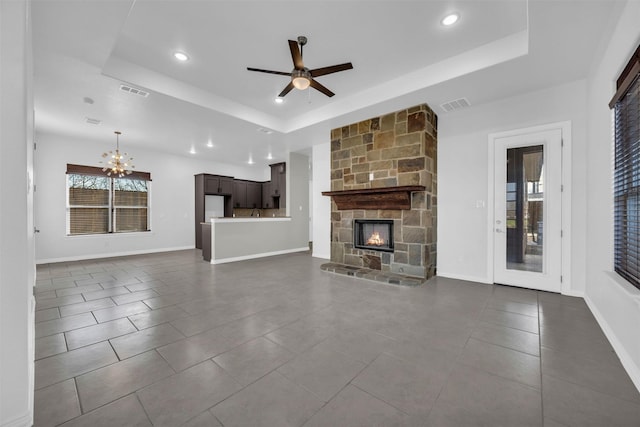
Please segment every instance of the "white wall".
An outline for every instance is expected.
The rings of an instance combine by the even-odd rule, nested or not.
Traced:
[[[299,153],[289,153],[289,159],[287,163],[287,176],[289,180],[287,191],[287,206],[289,210],[289,215],[292,220],[289,228],[291,236],[289,236],[285,239],[290,247],[297,248],[308,247],[310,239],[309,232],[309,157]]]
[[[208,173],[232,176],[237,178],[263,181],[269,179],[269,170],[261,170],[250,167],[245,168],[147,150],[139,152],[134,148],[127,147],[126,134],[121,139],[121,146],[134,157],[135,170],[150,172],[152,177],[151,196],[151,232],[85,236],[66,236],[66,163],[94,166],[100,166],[101,154],[115,147],[93,141],[79,140],[52,134],[37,134],[35,160],[37,191],[35,195],[35,222],[40,231],[36,240],[36,259],[38,263],[91,258],[137,253],[193,248],[195,244],[193,227],[194,217],[194,174]]]
[[[330,178],[331,170],[331,161],[330,142],[312,146],[312,154],[313,164],[312,173],[313,177],[312,182],[312,192],[311,196],[313,209],[313,233],[312,237],[313,243],[313,256],[319,258],[330,259],[331,198],[321,195],[322,191],[331,191],[331,182]],[[327,135],[327,140],[329,139],[329,135]]]
[[[615,91],[615,80],[640,42],[640,2],[629,1],[610,40],[601,50],[601,55],[595,59],[587,83],[588,102],[587,183],[589,194],[587,205],[586,278],[586,300],[608,337],[635,384],[640,390],[640,335],[637,328],[640,323],[640,292],[613,272],[613,206],[612,183],[613,145],[612,114],[607,105]]]
[[[571,197],[572,216],[571,221],[572,232],[571,247],[571,291],[580,295],[584,290],[585,276],[586,186],[586,130],[586,81],[577,81],[452,113],[439,114],[438,139],[438,275],[484,282],[492,282],[487,266],[491,257],[487,233],[489,223],[487,202],[490,189],[488,165],[488,134],[497,132],[571,120],[572,128],[572,165],[571,194],[564,195]]]
[[[331,128],[341,126],[333,121],[327,121],[287,134],[286,139],[291,151],[295,152],[299,141],[304,141],[306,146],[311,145],[310,159],[312,163],[311,172],[311,191],[309,195],[312,219],[311,224],[311,239],[313,246],[312,256],[317,258],[330,259],[330,253],[331,198],[320,194],[324,191],[330,191],[331,157],[330,148]]]
[[[30,221],[32,161],[31,155],[33,122],[32,71],[29,3],[25,1],[0,2],[0,130],[0,387],[0,426],[27,426],[32,424],[33,414],[33,353],[34,345],[33,322],[33,290],[35,271],[33,248],[33,229]]]

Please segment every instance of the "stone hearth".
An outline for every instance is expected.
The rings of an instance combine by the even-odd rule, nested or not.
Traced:
[[[332,197],[331,232],[331,263],[323,265],[323,270],[376,280],[377,276],[389,275],[394,281],[380,280],[389,283],[399,282],[401,278],[423,281],[435,275],[436,264],[437,170],[437,117],[427,104],[417,106],[331,130],[331,152],[332,156],[331,191],[322,194]],[[353,225],[354,219],[391,219],[394,223],[395,247],[393,253],[353,248]],[[389,203],[387,194],[401,190],[407,195],[405,200],[395,205]],[[368,201],[366,197],[378,197],[378,200]]]
[[[418,286],[422,284],[424,280],[420,278],[377,270],[368,268],[351,266],[337,263],[327,263],[320,265],[322,270],[342,275],[360,278],[393,285],[412,286]]]

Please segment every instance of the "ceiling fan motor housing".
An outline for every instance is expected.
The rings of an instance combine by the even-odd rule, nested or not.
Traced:
[[[294,69],[291,73],[292,81],[296,78],[307,78],[309,81],[311,78],[311,74],[308,68],[305,67],[304,69],[300,70]]]

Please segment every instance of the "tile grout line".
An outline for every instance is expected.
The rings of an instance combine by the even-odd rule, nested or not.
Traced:
[[[76,390],[76,395],[78,400],[78,404],[80,409],[80,415],[78,416],[82,416],[84,413],[83,406],[78,387],[77,380],[77,376],[75,377],[73,377],[75,392]],[[78,417],[73,417],[76,418]]]
[[[210,410],[213,408],[210,408],[206,410],[213,416],[215,420],[217,420],[220,425],[220,426],[225,427],[223,422]]]
[[[142,409],[150,424],[153,426],[153,422],[151,419],[151,418],[143,404],[136,390],[132,393],[130,394],[133,394],[140,405],[140,406]],[[127,396],[122,396],[125,397]]]
[[[383,354],[388,355],[386,356],[392,357],[405,362],[403,359],[400,359],[384,352],[382,352],[377,356],[362,369],[347,385],[352,385],[352,386],[374,398],[379,400],[390,406],[400,412],[408,416],[414,416],[397,407],[393,404],[380,397],[377,396],[353,383],[353,380],[358,376],[367,368],[371,365]],[[437,400],[439,393],[434,400],[434,405]],[[343,389],[347,387],[345,386]]]
[[[536,355],[520,350],[510,347],[485,340],[477,337],[471,336],[470,336],[468,340],[472,339],[477,341],[504,349],[516,352],[525,355],[533,357],[540,358],[540,355]]]

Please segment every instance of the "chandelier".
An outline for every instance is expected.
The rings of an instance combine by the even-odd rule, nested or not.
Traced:
[[[107,177],[112,175],[119,177],[131,174],[132,170],[135,166],[130,162],[134,159],[131,157],[126,160],[125,159],[128,155],[127,153],[121,154],[119,150],[119,137],[122,133],[119,131],[115,131],[116,137],[116,148],[115,153],[111,151],[103,153],[102,156],[104,158],[111,157],[106,163],[102,170],[103,172],[107,172]]]

